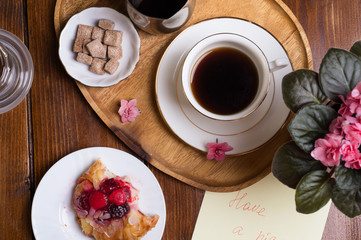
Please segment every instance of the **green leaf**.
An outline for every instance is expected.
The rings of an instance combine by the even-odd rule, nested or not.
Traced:
[[[335,178],[336,184],[339,189],[347,190],[358,189],[356,188],[361,188],[361,170],[351,169],[345,167],[341,165],[336,168],[335,174]]]
[[[339,96],[340,95],[346,96],[357,84],[361,78],[361,60],[354,54],[350,52],[340,49],[331,48],[326,54],[322,61],[319,73],[319,77],[320,85],[322,89],[326,96],[336,102],[341,103]]]
[[[272,165],[272,171],[274,175],[279,181],[288,186],[295,189],[302,177],[311,171],[318,170],[327,169],[321,162],[314,159],[307,153],[300,149],[293,141],[292,141],[285,144],[279,148],[274,157]]]
[[[284,101],[288,108],[295,113],[302,107],[308,104],[314,103],[319,104],[323,103],[326,99],[326,97],[319,86],[318,81],[318,74],[312,70],[304,69],[300,69],[285,75],[282,81],[282,89],[283,97]]]
[[[351,190],[340,189],[336,187],[335,187],[332,192],[332,200],[335,206],[343,213],[347,216],[351,218],[352,218],[361,214],[361,189],[359,188]]]
[[[329,173],[323,170],[318,170],[309,173],[302,178],[296,189],[296,210],[301,213],[307,213],[305,214],[313,213],[317,211],[325,205],[330,200],[334,183],[334,179],[330,177]]]
[[[291,136],[298,146],[303,150],[310,153],[313,149],[315,140],[316,140],[325,136],[325,134],[329,133],[329,126],[333,119],[337,117],[337,112],[330,107],[323,105],[318,105],[314,104],[312,105],[308,105],[304,107],[300,110],[298,112],[292,120],[288,127]]]
[[[351,48],[350,51],[351,52],[360,57],[361,57],[361,40],[356,42],[355,42]]]

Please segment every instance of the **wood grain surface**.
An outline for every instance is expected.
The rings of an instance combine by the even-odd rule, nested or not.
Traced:
[[[0,226],[0,240],[33,240],[30,218],[31,201],[36,187],[46,171],[62,157],[78,149],[94,146],[103,146],[117,148],[134,154],[103,122],[89,105],[74,81],[65,72],[58,58],[57,51],[57,40],[53,24],[56,0],[30,0],[26,1],[0,0],[0,28],[10,31],[26,42],[34,59],[35,69],[34,83],[28,97],[19,106],[7,113],[0,115]],[[338,0],[284,0],[285,4],[289,7],[299,20],[307,35],[311,46],[314,63],[314,70],[318,70],[322,58],[329,47],[349,48],[354,41],[361,39],[361,0],[350,1]],[[163,240],[190,240],[192,235],[203,197],[204,191],[190,186],[165,174],[145,161],[160,183],[166,200],[167,210],[167,222]],[[361,217],[350,219],[340,213],[336,208],[332,206],[322,240],[361,240]]]
[[[140,59],[133,73],[126,79],[111,87],[101,88],[87,87],[78,82],[77,83],[81,91],[94,110],[111,130],[134,151],[160,170],[188,184],[204,190],[217,191],[234,191],[248,186],[261,179],[270,172],[270,167],[275,151],[285,142],[289,140],[286,123],[273,138],[254,152],[238,156],[230,156],[222,163],[206,160],[206,153],[195,149],[182,141],[169,129],[160,114],[155,101],[155,79],[158,65],[165,50],[174,38],[183,30],[192,25],[205,20],[225,16],[246,19],[263,27],[272,33],[283,45],[286,50],[295,69],[312,67],[312,58],[307,38],[296,18],[283,2],[272,0],[228,0],[224,1],[214,0],[197,0],[193,14],[189,22],[181,29],[171,34],[151,35],[138,30],[141,42]],[[80,1],[58,0],[55,10],[54,23],[57,35],[59,35],[61,28],[70,17],[89,6],[110,6],[126,15],[125,4],[119,6],[119,1],[93,1],[92,5],[87,1]],[[117,110],[119,106],[120,99],[131,99],[136,98],[142,113],[135,122],[128,124],[121,123]]]
[[[0,216],[2,220],[0,222],[0,239],[30,239],[32,231],[30,227],[31,187],[31,162],[29,148],[29,136],[31,129],[28,123],[28,113],[27,101],[27,97],[21,104],[11,111],[4,114],[0,114],[0,191]],[[27,20],[24,11],[24,1],[0,1],[0,28],[11,32],[27,43]]]

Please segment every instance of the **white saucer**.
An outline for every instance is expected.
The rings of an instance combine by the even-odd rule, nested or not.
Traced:
[[[185,55],[191,48],[195,44],[202,39],[213,34],[227,32],[242,35],[250,39],[260,47],[270,62],[276,59],[284,58],[289,60],[288,56],[281,44],[267,31],[261,27],[248,21],[234,18],[218,18],[201,22],[190,27],[179,34],[172,42],[166,50],[162,58],[158,67],[156,79],[156,96],[159,109],[162,116],[167,124],[178,137],[191,146],[202,151],[207,151],[206,143],[215,142],[218,137],[218,142],[227,142],[235,149],[227,154],[241,154],[254,150],[272,138],[283,125],[289,114],[289,110],[283,101],[281,85],[283,76],[292,71],[293,71],[290,61],[288,66],[284,68],[274,72],[270,91],[265,101],[262,105],[266,110],[257,112],[246,118],[234,121],[218,121],[210,119],[199,113],[189,104],[182,91],[178,72],[184,60]]]
[[[76,181],[85,170],[89,168],[91,164],[99,158],[110,171],[119,176],[129,176],[134,187],[140,191],[139,200],[139,209],[146,214],[158,214],[160,217],[156,226],[141,239],[148,240],[161,239],[164,231],[166,219],[166,209],[165,202],[162,190],[157,180],[151,171],[139,160],[133,156],[125,152],[116,149],[101,147],[81,149],[64,157],[51,167],[42,179],[37,188],[33,200],[31,218],[34,235],[37,240],[62,240],[67,239],[88,240],[89,238],[85,236],[76,220],[76,214],[72,206],[72,196]]]
[[[100,87],[107,87],[115,84],[129,76],[133,71],[139,59],[140,39],[137,32],[129,18],[113,9],[104,7],[98,8],[93,7],[86,9],[79,13],[71,17],[62,31],[59,40],[59,57],[67,72],[70,76],[87,86]],[[123,39],[122,44],[123,54],[122,58],[118,60],[119,66],[115,73],[111,75],[107,73],[100,75],[93,73],[89,71],[89,66],[85,64],[76,61],[76,53],[72,52],[73,45],[76,35],[78,24],[83,24],[93,26],[97,26],[98,20],[104,18],[114,21],[115,25],[114,29],[123,31]]]

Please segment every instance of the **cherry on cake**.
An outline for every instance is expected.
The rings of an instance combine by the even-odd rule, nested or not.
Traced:
[[[99,240],[136,240],[140,239],[158,223],[159,215],[145,215],[138,209],[139,191],[132,186],[128,177],[121,177],[117,176],[111,172],[104,166],[100,160],[98,160],[85,172],[84,172],[78,180],[73,195],[73,206],[77,216],[76,216],[82,230],[87,236]]]

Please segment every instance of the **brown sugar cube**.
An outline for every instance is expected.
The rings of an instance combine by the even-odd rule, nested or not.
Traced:
[[[81,52],[77,54],[76,61],[87,64],[87,65],[91,65],[91,64],[93,60],[94,59],[90,56],[84,53],[81,53]]]
[[[97,27],[94,27],[92,32],[92,36],[91,37],[93,40],[98,39],[101,41],[103,40],[104,32],[106,32],[102,29]]]
[[[83,41],[82,48],[82,52],[86,54],[89,54],[89,52],[86,46],[86,45],[92,41],[91,39],[84,39]]]
[[[104,69],[105,71],[111,74],[113,74],[117,69],[119,65],[119,62],[115,59],[111,59],[105,64]]]
[[[108,46],[108,57],[111,59],[115,59],[117,60],[121,58],[122,56],[122,48],[121,46],[117,47],[113,46]]]
[[[113,30],[115,25],[116,24],[112,21],[107,19],[100,19],[98,22],[98,26],[103,29],[108,30]]]
[[[95,58],[94,58],[90,66],[89,70],[94,73],[101,75],[105,74],[104,70],[104,66],[106,63],[107,62],[101,59]]]
[[[106,30],[104,35],[103,42],[104,44],[112,46],[121,46],[122,41],[122,37],[123,33],[122,31],[110,30]]]
[[[80,40],[85,39],[91,39],[91,35],[92,33],[93,27],[91,26],[80,24],[78,26],[76,38],[79,38]]]
[[[77,52],[82,52],[83,49],[82,45],[83,47],[83,40],[78,38],[76,38],[74,42],[73,48],[73,52],[79,53]]]
[[[87,44],[86,46],[89,52],[92,57],[100,58],[104,58],[106,57],[107,47],[101,43],[99,39],[96,39]]]

